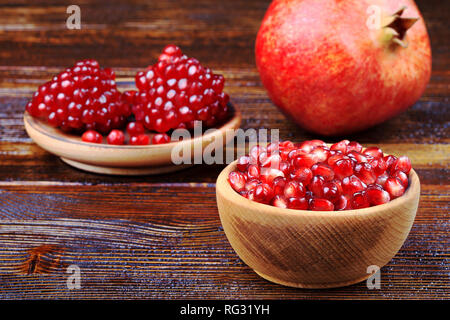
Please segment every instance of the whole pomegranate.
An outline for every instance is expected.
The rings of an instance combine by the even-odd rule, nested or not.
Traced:
[[[258,34],[256,42],[256,62],[262,81],[274,103],[298,124],[309,131],[325,135],[347,134],[367,128],[380,123],[402,112],[417,101],[424,91],[431,74],[431,51],[426,27],[418,9],[413,0],[376,0],[372,1],[356,0],[274,0],[268,9]]]

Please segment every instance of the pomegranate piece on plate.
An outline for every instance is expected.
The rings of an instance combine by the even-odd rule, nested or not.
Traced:
[[[40,86],[26,107],[27,112],[34,117],[42,119],[52,126],[60,128],[65,131],[79,132],[92,129],[104,133],[108,133],[113,129],[122,127],[126,121],[127,117],[131,115],[131,106],[123,100],[121,94],[116,87],[114,72],[110,69],[100,67],[96,60],[83,60],[55,76],[52,80]]]
[[[195,120],[201,121],[208,127],[212,127],[226,119],[228,114],[228,106],[229,96],[223,92],[225,81],[223,76],[215,73],[210,69],[201,65],[197,59],[186,57],[178,47],[169,44],[160,56],[158,62],[137,73],[135,79],[136,85],[139,90],[133,110],[136,120],[142,122],[147,129],[163,133],[172,129],[183,128],[192,129]]]

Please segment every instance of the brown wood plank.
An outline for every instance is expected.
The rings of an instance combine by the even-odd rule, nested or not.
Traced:
[[[449,122],[448,102],[441,98],[448,94],[448,88],[441,84],[450,82],[450,74],[435,83],[430,83],[431,93],[426,92],[424,97],[408,110],[400,115],[384,123],[360,133],[347,137],[358,141],[375,143],[381,141],[385,143],[404,142],[426,143],[449,142],[450,131]],[[250,69],[246,70],[232,69],[220,70],[216,71],[223,73],[227,80],[226,91],[230,94],[232,101],[238,105],[243,113],[243,121],[242,128],[274,128],[279,129],[281,138],[300,141],[317,137],[297,127],[294,123],[290,121],[272,104],[260,82],[257,71]],[[22,125],[22,114],[26,104],[42,79],[32,80],[28,79],[13,88],[7,88],[0,90],[0,116],[1,140],[11,140],[15,142],[28,141]],[[127,70],[119,73],[119,76],[133,77],[137,69],[132,71]],[[60,69],[56,68],[50,73],[46,73],[43,79],[48,79]],[[129,88],[134,85],[130,82],[118,82],[124,88]],[[27,72],[34,76],[39,70],[27,68]]]
[[[155,182],[176,183],[180,182],[207,183],[214,183],[219,173],[225,166],[224,164],[206,165],[197,165],[179,172],[170,173],[162,175],[129,177],[119,177],[87,173],[71,167],[64,163],[59,159],[32,143],[20,143],[0,142],[0,175],[5,183],[13,182],[17,184],[22,182],[43,181],[79,182],[85,184],[116,184],[144,182]],[[423,184],[433,184],[448,183],[449,179],[448,175],[450,162],[450,144],[378,144],[388,153],[400,155],[406,155],[410,157],[414,167],[417,171]]]
[[[222,64],[227,66],[238,65],[253,59],[253,41],[260,22],[270,1],[225,1],[219,2],[206,0],[166,2],[141,0],[132,2],[120,1],[109,2],[106,7],[102,1],[91,1],[80,4],[82,12],[82,30],[66,30],[65,25],[67,4],[59,2],[45,2],[37,4],[25,3],[5,7],[0,23],[6,27],[0,28],[0,47],[9,49],[0,53],[0,60],[4,60],[4,65],[66,65],[72,63],[72,59],[94,56],[102,63],[118,66],[141,66],[148,62],[149,57],[156,58],[161,49],[169,42],[177,43],[206,63]],[[28,51],[34,51],[33,57],[29,55]],[[135,58],[130,61],[130,52]]]
[[[215,201],[214,182],[224,165],[199,166],[176,173],[145,177],[115,177],[91,174],[73,169],[32,143],[23,128],[22,115],[25,105],[38,85],[77,60],[89,57],[98,59],[102,65],[114,67],[119,78],[130,78],[141,68],[155,61],[161,49],[168,43],[179,44],[183,50],[224,75],[227,80],[226,89],[243,111],[243,128],[279,128],[281,138],[299,141],[318,137],[301,130],[283,116],[271,102],[260,82],[254,63],[254,38],[270,0],[241,0],[225,1],[197,0],[163,1],[87,0],[81,2],[83,30],[73,31],[65,29],[66,5],[57,0],[15,1],[0,0],[0,299],[37,298],[154,298],[168,299],[193,298],[351,299],[449,299],[449,241],[449,144],[450,23],[448,17],[448,5],[439,0],[417,1],[429,28],[433,53],[433,70],[431,80],[423,97],[405,113],[367,131],[348,137],[368,145],[381,145],[387,152],[409,155],[422,182],[422,195],[417,217],[406,243],[390,263],[382,269],[382,290],[368,290],[364,283],[332,290],[300,290],[278,286],[261,279],[236,256],[222,231]],[[82,271],[82,290],[66,289],[66,266],[78,264]],[[132,82],[125,82],[125,86],[132,87]]]
[[[256,298],[290,299],[303,298],[352,298],[371,299],[448,297],[448,275],[449,241],[447,233],[450,192],[449,186],[431,185],[423,186],[422,197],[416,221],[406,242],[394,259],[382,269],[382,286],[380,290],[368,290],[363,283],[348,287],[330,290],[298,290],[275,285],[260,278],[239,259],[230,246],[222,230],[216,208],[214,187],[183,185],[175,187],[143,183],[137,186],[85,186],[70,184],[31,186],[20,185],[2,186],[0,192],[0,215],[0,257],[5,263],[0,264],[0,298],[43,298],[47,297],[74,298],[115,298],[119,297],[140,298]],[[82,269],[82,290],[67,290],[65,269],[74,263]],[[41,255],[36,260],[36,252]]]
[[[365,143],[379,144],[384,143],[448,143],[450,135],[448,104],[445,99],[438,97],[449,93],[438,86],[434,87],[436,92],[424,97],[407,111],[396,117],[384,123],[360,133],[344,137]],[[259,82],[258,74],[255,70],[240,71],[236,69],[231,69],[223,72],[227,78],[227,91],[231,96],[233,102],[239,106],[243,114],[242,129],[257,128],[280,129],[280,138],[298,141],[317,138],[317,136],[304,131],[289,120],[273,105]],[[40,82],[36,80],[32,85],[28,79],[28,84],[22,84],[13,88],[0,89],[0,141],[10,141],[16,143],[31,142],[23,128],[22,114],[27,102]],[[132,86],[132,82],[119,82],[124,89]],[[447,83],[450,81],[450,74],[440,81]],[[336,137],[331,141],[335,141],[343,137]],[[37,72],[33,68],[30,73]],[[134,72],[127,74],[133,76]],[[47,78],[52,74],[46,74]]]
[[[270,2],[269,0],[212,1],[208,0],[192,1],[185,0],[173,2],[165,1],[110,1],[106,7],[101,0],[92,0],[81,3],[84,27],[80,30],[69,30],[65,29],[66,5],[56,1],[40,1],[34,2],[20,1],[13,4],[4,1],[0,4],[3,12],[0,22],[4,27],[0,29],[0,47],[9,49],[0,51],[0,59],[7,65],[65,66],[71,64],[74,58],[96,57],[103,63],[114,66],[140,66],[146,63],[149,57],[156,58],[159,50],[169,42],[174,42],[182,46],[190,53],[207,63],[226,66],[244,66],[254,62],[253,52],[254,41],[259,25]],[[440,0],[425,1],[417,1],[426,20],[433,43],[438,44],[440,49],[433,52],[434,64],[435,69],[444,69],[448,64],[448,27],[448,18]],[[130,52],[134,58],[130,61]]]

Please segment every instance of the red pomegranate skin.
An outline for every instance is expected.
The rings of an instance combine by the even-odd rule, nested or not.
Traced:
[[[274,0],[268,9],[257,36],[256,45],[256,61],[262,82],[274,103],[289,117],[302,127],[312,132],[324,135],[333,135],[346,134],[362,130],[382,122],[402,112],[415,103],[423,93],[430,77],[431,69],[431,52],[429,39],[424,21],[415,3],[409,0],[364,1],[358,0]],[[366,10],[372,4],[378,4],[383,11],[393,14],[403,6],[407,7],[401,17],[416,17],[421,18],[406,32],[407,49],[396,45],[388,45],[380,40],[380,30],[371,30],[365,25],[369,15]]]

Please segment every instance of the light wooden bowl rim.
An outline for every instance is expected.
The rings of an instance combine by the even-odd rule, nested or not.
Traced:
[[[237,159],[226,167],[225,167],[219,175],[216,182],[216,190],[220,195],[233,203],[250,211],[254,211],[257,210],[270,215],[281,218],[287,215],[296,216],[322,217],[326,216],[331,217],[353,217],[361,215],[375,215],[381,210],[390,207],[401,207],[404,203],[414,201],[414,197],[420,192],[420,182],[416,173],[412,168],[409,174],[409,179],[410,183],[407,189],[403,195],[389,202],[384,204],[366,208],[349,210],[335,211],[323,211],[301,210],[284,208],[280,208],[266,204],[259,203],[246,198],[237,193],[231,186],[228,181],[228,176],[230,172],[235,170],[237,161]]]
[[[208,133],[208,134],[181,141],[176,141],[163,144],[135,145],[110,145],[106,143],[97,143],[85,142],[80,139],[82,138],[69,133],[65,133],[56,128],[53,128],[41,120],[33,117],[25,111],[23,117],[25,122],[35,130],[37,131],[42,135],[46,136],[50,139],[58,140],[59,142],[81,146],[119,150],[156,149],[167,149],[183,143],[192,144],[203,140],[207,140],[215,136],[220,131],[224,131],[235,128],[241,122],[242,116],[240,109],[233,103],[229,102],[228,106],[231,107],[232,111],[231,117],[224,123],[214,131]],[[54,133],[46,129],[48,128],[55,130]]]

